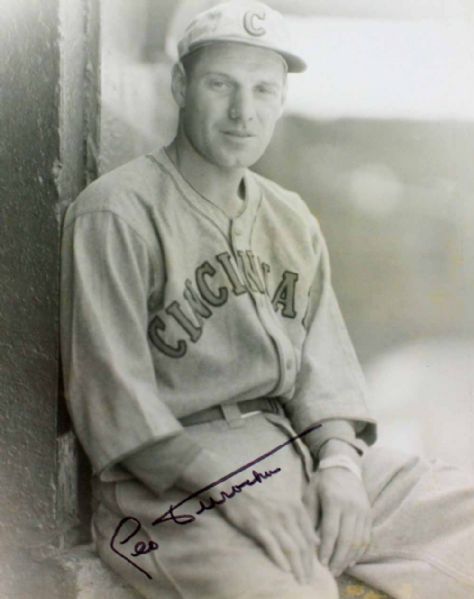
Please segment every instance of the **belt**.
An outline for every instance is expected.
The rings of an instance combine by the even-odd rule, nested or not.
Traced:
[[[241,401],[236,403],[222,404],[205,409],[178,419],[183,426],[189,426],[206,423],[217,420],[227,419],[226,414],[226,407],[237,407],[238,411],[240,415],[252,412],[266,412],[283,415],[284,411],[279,401],[275,398],[263,397]]]

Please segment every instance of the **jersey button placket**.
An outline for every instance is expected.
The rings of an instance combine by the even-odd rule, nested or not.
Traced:
[[[281,375],[280,388],[280,392],[285,392],[294,385],[294,381],[296,365],[293,346],[289,340],[284,336],[279,338],[280,354],[280,371]]]
[[[232,221],[231,230],[231,239],[232,247],[235,254],[239,250],[243,250],[242,245],[244,236],[244,232],[241,224]]]

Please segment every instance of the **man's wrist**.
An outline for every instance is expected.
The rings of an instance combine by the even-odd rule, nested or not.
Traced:
[[[326,457],[320,460],[318,467],[318,471],[323,471],[328,469],[339,468],[352,472],[361,482],[362,480],[362,474],[360,466],[356,464],[354,460],[343,454],[338,454],[330,457]]]
[[[356,435],[356,431],[360,423],[349,420],[339,419],[329,419],[321,422],[321,426],[317,429],[305,436],[305,442],[309,449],[316,464],[321,458],[321,450],[331,441],[330,445],[325,451],[331,454],[337,451],[333,448],[338,446],[333,442],[336,440],[346,444],[353,448],[355,452],[357,452],[359,456],[363,456],[367,447],[366,443]],[[347,452],[343,449],[339,451]]]
[[[318,459],[320,461],[326,458],[341,455],[346,456],[359,466],[361,461],[361,456],[358,450],[350,442],[335,438],[327,440],[319,450]]]
[[[360,480],[362,480],[361,457],[357,449],[347,441],[339,439],[330,439],[320,448],[318,463],[318,470],[322,471],[326,469],[337,468],[341,468],[352,472]]]

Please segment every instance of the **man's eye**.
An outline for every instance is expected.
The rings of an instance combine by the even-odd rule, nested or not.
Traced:
[[[259,94],[268,95],[276,95],[276,89],[272,87],[264,86],[259,86],[257,87],[257,91]]]
[[[211,80],[210,85],[212,88],[218,90],[225,89],[229,86],[228,82],[227,82],[223,80]]]

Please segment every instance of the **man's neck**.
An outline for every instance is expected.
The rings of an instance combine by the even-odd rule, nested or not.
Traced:
[[[214,165],[198,154],[191,145],[184,132],[180,131],[176,137],[166,149],[168,155],[186,181],[200,194],[217,206],[231,218],[235,216],[241,211],[244,194],[243,179],[245,168],[231,168],[227,169]]]

